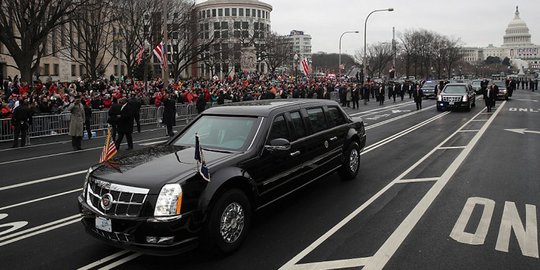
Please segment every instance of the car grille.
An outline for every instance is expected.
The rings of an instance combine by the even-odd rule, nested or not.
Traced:
[[[90,178],[88,182],[87,194],[86,195],[88,205],[89,205],[101,214],[110,216],[131,217],[136,217],[139,215],[147,196],[149,190],[141,188],[115,184],[91,178]],[[103,205],[103,198],[106,197],[110,199],[109,207]]]
[[[460,96],[443,96],[443,101],[446,102],[460,102],[462,101],[462,97]]]
[[[96,229],[92,229],[93,232],[97,234],[102,236],[107,239],[119,242],[134,242],[134,240],[135,240],[133,236],[129,234],[118,232],[108,232]]]

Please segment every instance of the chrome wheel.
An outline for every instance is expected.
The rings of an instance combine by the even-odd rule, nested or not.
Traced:
[[[350,153],[349,162],[350,170],[352,173],[356,173],[359,163],[359,153],[356,148],[352,148]]]
[[[245,215],[243,207],[237,202],[232,202],[225,208],[221,216],[220,221],[220,233],[223,240],[227,243],[233,243],[238,240],[241,235],[244,228],[244,223]]]

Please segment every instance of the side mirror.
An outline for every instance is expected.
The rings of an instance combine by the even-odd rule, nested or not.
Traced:
[[[271,152],[288,151],[291,149],[291,144],[289,141],[289,140],[282,138],[276,138],[278,139],[273,139],[270,143],[270,145],[265,145],[264,147],[267,151]]]

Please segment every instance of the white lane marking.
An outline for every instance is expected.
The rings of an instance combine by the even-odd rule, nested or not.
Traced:
[[[465,146],[448,146],[446,147],[441,147],[437,149],[441,150],[445,150],[458,149],[464,149],[467,147]]]
[[[359,258],[343,260],[339,260],[319,262],[314,263],[298,264],[291,268],[293,270],[310,270],[315,269],[319,270],[334,269],[353,268],[356,267],[360,267],[366,265],[372,257],[366,257],[364,258]]]
[[[467,201],[455,225],[450,234],[450,237],[458,242],[471,245],[483,245],[489,229],[495,206],[495,201],[488,199],[476,197],[470,197]],[[465,232],[466,227],[471,217],[473,210],[478,205],[483,206],[482,215],[474,233]]]
[[[381,107],[366,111],[350,114],[351,116],[355,116],[373,114],[378,113],[382,111],[389,110],[393,109],[394,108],[404,107],[413,103],[412,101],[408,101],[408,102],[398,104],[390,106],[385,107]]]
[[[397,116],[399,117],[394,117],[390,119],[376,123],[372,125],[370,125],[365,129],[367,130],[384,125],[401,119],[404,118],[408,117],[421,112],[425,110],[427,110],[434,107],[434,105],[424,109],[412,112],[403,115]]]
[[[412,183],[428,182],[432,182],[440,180],[439,179],[438,177],[434,178],[426,178],[408,179],[403,179],[396,182],[397,184]]]
[[[460,133],[477,132],[480,130],[461,130]]]
[[[487,122],[487,120],[485,119],[475,119],[470,122]]]
[[[9,235],[0,238],[0,242],[0,246],[4,246],[28,238],[59,228],[75,223],[80,221],[80,214],[72,216],[62,219],[45,224],[35,227]]]
[[[400,175],[384,187],[371,197],[364,203],[339,222],[333,227],[317,239],[311,244],[286,263],[278,269],[289,269],[293,267],[299,261],[310,253],[316,248],[349,222],[375,201],[397,183],[422,163],[427,160],[430,156],[438,150],[437,148],[443,145],[449,141],[453,136],[457,134],[459,130],[465,127],[471,121],[469,121],[460,128],[428,153],[411,166]],[[478,113],[475,117],[479,115]],[[364,152],[360,153],[363,154]]]
[[[78,268],[78,270],[88,270],[93,268],[97,266],[112,260],[116,258],[125,255],[123,254],[131,253],[131,251],[127,250],[123,250],[118,252],[104,258],[96,261],[85,266]]]
[[[11,205],[3,207],[0,207],[0,211],[5,210],[12,208],[37,202],[53,198],[69,194],[77,192],[82,191],[82,188],[78,189],[76,189],[60,193],[55,194],[48,196],[32,200]]]
[[[61,144],[66,144],[71,143],[71,140],[67,140],[69,141],[60,141],[47,143],[39,144],[34,144],[26,146],[23,148],[13,148],[1,149],[0,152],[11,151],[18,151],[22,149],[36,148],[37,147],[52,145]],[[151,132],[158,131],[165,129],[165,127],[161,128],[159,128],[146,130],[142,130],[141,133]],[[105,136],[97,136],[92,138],[94,139],[92,140],[100,138],[105,138]],[[88,141],[87,139],[86,142]]]
[[[445,116],[451,112],[445,112],[424,121],[414,126],[404,130],[384,139],[373,144],[365,148],[364,149],[361,154],[364,154],[369,152],[385,144],[401,137],[428,124],[441,118]]]
[[[528,257],[539,258],[538,241],[536,206],[534,205],[526,204],[526,216],[525,220],[526,228],[524,228],[515,203],[506,201],[505,204],[495,249],[499,251],[508,252],[509,250],[511,231],[513,231],[523,255]]]
[[[484,124],[480,130],[472,139],[464,150],[460,154],[450,165],[440,178],[425,195],[416,206],[402,222],[399,226],[384,243],[375,254],[372,261],[369,262],[363,270],[383,269],[390,259],[401,245],[437,197],[468,156],[497,116],[507,101],[504,101],[491,118]],[[448,140],[454,136],[457,132],[446,139]],[[458,130],[463,129],[467,123]],[[478,115],[471,120],[469,122],[474,120]]]
[[[9,227],[9,229],[0,231],[0,235],[2,235],[10,233],[10,232],[18,230],[26,226],[29,223],[26,221],[16,221],[18,222],[13,222],[2,224],[0,224],[0,228],[4,228]],[[0,213],[0,220],[1,220],[7,217],[9,215],[7,214]]]
[[[133,254],[115,262],[105,266],[104,266],[98,269],[100,270],[108,270],[123,264],[132,260],[142,255],[141,253],[135,253]]]
[[[0,191],[2,191],[17,188],[24,186],[40,183],[55,180],[72,176],[77,175],[84,174],[88,171],[86,170],[81,170],[83,171],[78,171],[60,175],[49,177],[31,181],[18,184],[16,184],[8,186],[0,187]]]
[[[146,143],[142,143],[139,145],[143,146],[147,146],[163,143],[169,141],[167,140],[163,140],[159,141]]]
[[[58,153],[27,158],[20,159],[8,161],[0,162],[0,165],[4,165],[9,164],[22,162],[40,159],[54,157],[68,155],[91,151],[101,149],[103,149],[103,145],[98,147],[88,148],[81,150],[65,152]],[[160,138],[149,138],[151,139],[147,139],[136,141],[134,141],[134,144],[138,144],[142,142],[145,142],[155,140]],[[120,145],[125,145],[128,143],[124,142],[124,143]]]

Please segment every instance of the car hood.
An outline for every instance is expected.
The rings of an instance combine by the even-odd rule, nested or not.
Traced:
[[[197,163],[194,157],[194,147],[187,147],[168,145],[163,145],[134,151],[98,165],[93,171],[91,175],[94,178],[118,184],[151,189],[151,191],[160,190],[164,184],[174,182],[183,182],[196,174],[197,170]],[[232,157],[232,153],[209,151],[204,151],[204,158],[212,174],[212,166],[222,161]]]

